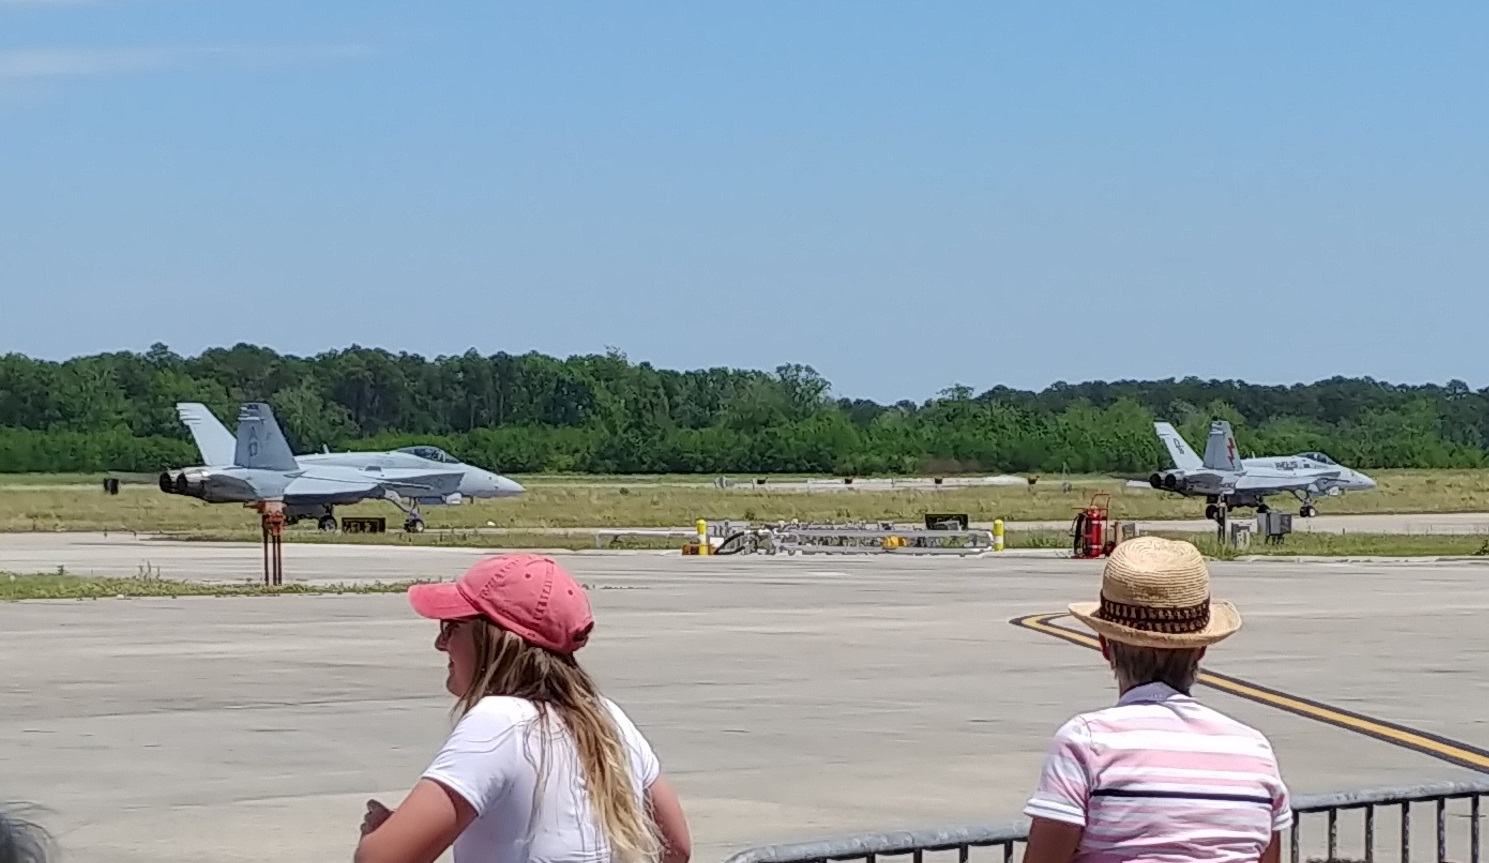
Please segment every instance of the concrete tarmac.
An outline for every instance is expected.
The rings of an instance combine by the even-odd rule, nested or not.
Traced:
[[[1101,563],[1027,554],[977,559],[892,557],[700,558],[643,553],[561,556],[590,589],[600,626],[582,656],[605,688],[647,732],[688,807],[699,861],[716,861],[749,845],[871,830],[1015,819],[1038,774],[1049,735],[1072,713],[1111,703],[1115,688],[1097,653],[1008,623],[1015,616],[1063,610],[1066,601],[1095,596]],[[449,724],[443,657],[432,650],[435,626],[414,616],[400,595],[29,602],[0,606],[0,654],[11,658],[0,736],[7,797],[47,805],[69,861],[321,861],[349,856],[367,797],[395,806],[437,748]],[[1489,744],[1485,566],[1469,562],[1414,563],[1213,563],[1216,596],[1237,601],[1247,620],[1241,634],[1212,650],[1206,666],[1274,688],[1471,743]],[[1269,734],[1296,794],[1478,775],[1430,756],[1203,687],[1198,696]],[[258,547],[94,537],[16,535],[0,537],[0,569],[133,574],[146,557],[168,577],[212,580],[256,578],[262,564]],[[480,550],[287,544],[290,581],[455,577]]]

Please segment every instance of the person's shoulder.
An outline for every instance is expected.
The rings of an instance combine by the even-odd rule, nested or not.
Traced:
[[[1090,733],[1093,727],[1101,727],[1118,723],[1124,720],[1140,715],[1143,704],[1112,704],[1081,711],[1071,716],[1061,728],[1072,733]]]
[[[638,726],[626,710],[621,707],[618,703],[606,696],[600,696],[600,701],[625,737],[645,737],[641,733]]]
[[[629,715],[618,703],[602,695],[599,699],[611,716],[625,745],[635,758],[639,758],[645,775],[643,779],[647,785],[654,779],[659,767],[656,754],[649,740]]]
[[[526,699],[507,696],[489,695],[480,699],[459,720],[456,727],[467,730],[476,729],[489,733],[528,724],[537,717],[537,708],[532,702]]]
[[[1271,741],[1263,731],[1213,707],[1195,702],[1200,713],[1214,732],[1248,740],[1269,752],[1272,748]]]
[[[1091,727],[1093,720],[1099,722],[1109,708],[1096,709],[1081,711],[1070,716],[1057,727],[1052,735],[1053,741],[1088,742],[1091,736]]]

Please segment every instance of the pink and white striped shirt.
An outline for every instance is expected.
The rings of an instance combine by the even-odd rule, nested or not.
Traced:
[[[1062,726],[1052,740],[1037,788],[1025,808],[1024,814],[1084,826],[1074,863],[1125,863],[1137,860],[1161,860],[1167,863],[1256,861],[1277,831],[1285,830],[1293,821],[1290,799],[1269,740],[1260,732],[1205,706],[1161,682],[1135,687],[1122,695],[1116,706],[1076,715]]]

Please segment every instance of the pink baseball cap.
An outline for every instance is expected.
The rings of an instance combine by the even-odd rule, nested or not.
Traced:
[[[561,654],[570,654],[586,644],[594,624],[586,590],[552,558],[529,553],[513,553],[482,558],[454,582],[412,585],[407,592],[410,604],[420,616],[437,620],[456,620],[485,617],[528,641]]]

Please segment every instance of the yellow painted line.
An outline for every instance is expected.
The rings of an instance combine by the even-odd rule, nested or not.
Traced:
[[[1246,699],[1367,736],[1481,772],[1489,772],[1489,751],[1438,735],[1335,707],[1227,675],[1201,670],[1197,682]],[[1067,615],[1063,613],[1026,615],[1009,621],[1014,625],[1053,636],[1084,647],[1099,650],[1099,641],[1095,636],[1086,632],[1052,624],[1050,621]]]

